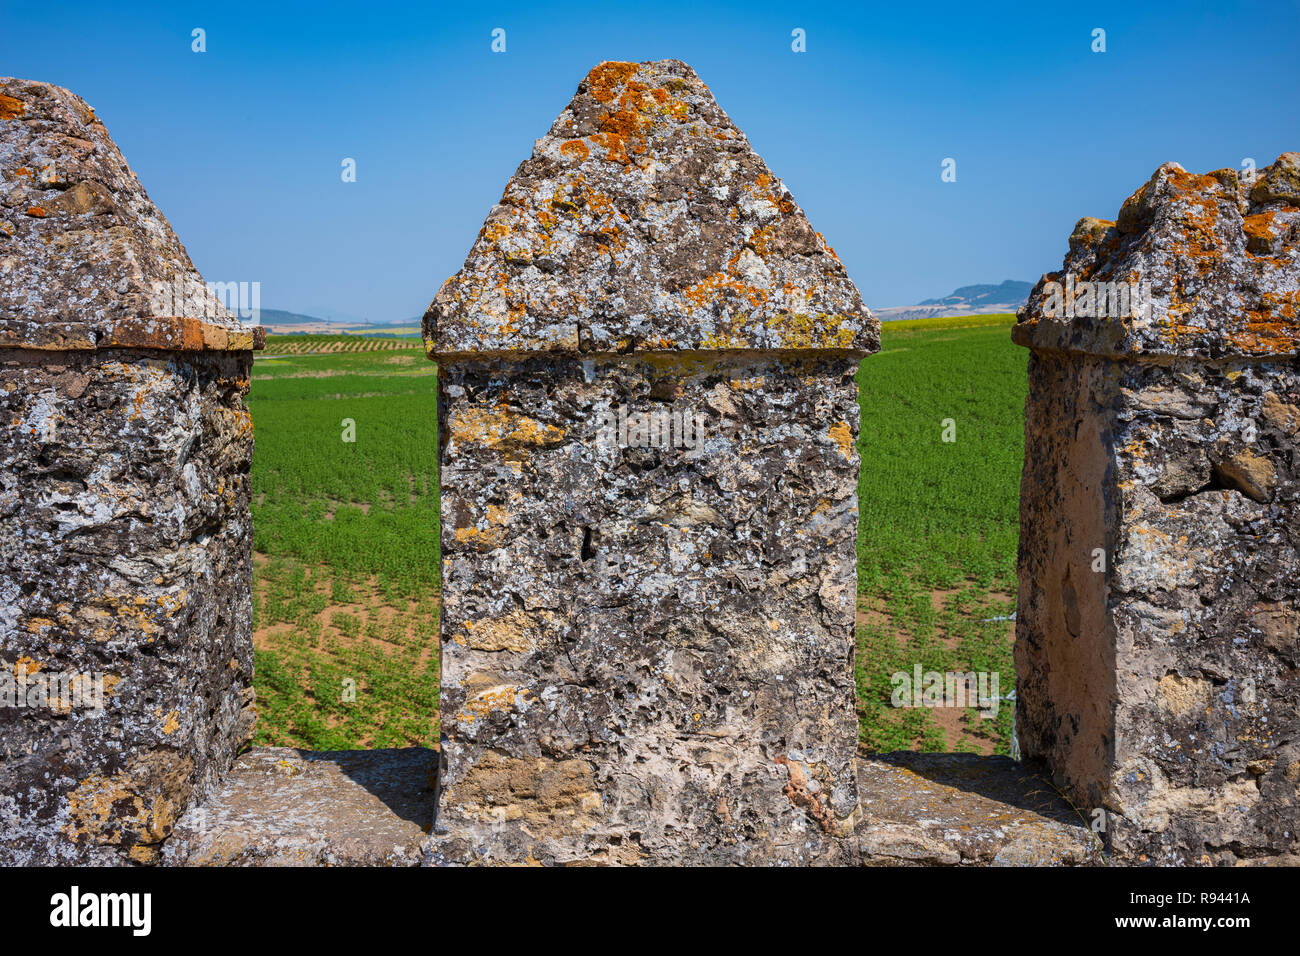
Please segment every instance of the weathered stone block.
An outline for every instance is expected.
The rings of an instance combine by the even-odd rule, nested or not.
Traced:
[[[854,377],[860,357],[878,348],[878,328],[831,251],[687,66],[668,62],[599,65],[505,190],[460,273],[446,282],[426,316],[426,344],[440,363],[439,421],[442,507],[442,772],[432,862],[842,863],[854,858],[856,720],[853,677],[859,409]]]
[[[1295,439],[1300,412],[1300,329],[1295,310],[1300,282],[1300,208],[1229,171],[1194,177],[1170,163],[1124,205],[1117,224],[1085,219],[1076,230],[1062,273],[1044,276],[1020,316],[1015,340],[1032,348],[1021,508],[1020,595],[1017,625],[1018,735],[1026,757],[1042,757],[1081,808],[1106,811],[1106,840],[1116,859],[1127,862],[1206,863],[1295,859],[1300,849],[1300,637],[1300,450]],[[1138,281],[1144,299],[1131,315],[1053,315],[1049,282]],[[1276,182],[1294,153],[1259,174],[1264,184]],[[1250,236],[1272,236],[1268,252],[1255,252]]]
[[[253,428],[244,404],[254,336],[214,301],[168,225],[151,203],[89,107],[65,89],[1,78],[0,166],[6,190],[0,202],[0,605],[0,863],[151,863],[188,801],[209,791],[249,735],[252,719],[250,460]],[[158,287],[181,290],[200,315],[153,315]]]

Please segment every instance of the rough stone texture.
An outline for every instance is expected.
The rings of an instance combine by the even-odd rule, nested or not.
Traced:
[[[1013,335],[1017,343],[1038,350],[1059,350],[1155,361],[1175,358],[1276,357],[1300,351],[1297,236],[1300,231],[1300,153],[1287,153],[1249,179],[1228,168],[1204,175],[1189,174],[1176,163],[1166,163],[1122,206],[1116,221],[1084,218],[1076,225],[1061,272],[1044,275],[1021,310]],[[1044,314],[1047,281],[1061,281],[1065,273],[1091,281],[1141,281],[1149,285],[1150,311],[1131,318],[1053,318]]]
[[[512,180],[460,273],[446,283],[425,317],[426,345],[438,359],[442,512],[442,791],[430,862],[799,863],[852,861],[857,801],[853,762],[857,731],[853,677],[859,409],[854,377],[860,357],[877,346],[878,327],[832,254],[684,63],[601,64]],[[625,447],[600,431],[603,414],[696,413],[705,421],[699,455],[683,447]]]
[[[1117,861],[1143,863],[1300,862],[1300,447],[1300,366],[1295,302],[1300,282],[1300,194],[1295,191],[1296,154],[1286,154],[1249,185],[1229,171],[1194,177],[1169,163],[1123,207],[1117,225],[1084,219],[1076,229],[1063,271],[1082,279],[1130,276],[1151,281],[1152,314],[1136,319],[1051,320],[1040,314],[1046,275],[1021,315],[1015,341],[1032,346],[1021,503],[1020,596],[1017,620],[1017,728],[1024,755],[1045,758],[1058,781],[1081,807],[1108,811],[1106,840]],[[1094,571],[1094,549],[1105,549],[1105,571]]]
[[[240,756],[222,784],[206,802],[190,809],[177,825],[164,851],[163,861],[170,865],[203,866],[410,866],[420,863],[422,845],[433,822],[437,753],[419,748],[362,751],[309,752],[285,748],[256,748]]]
[[[0,79],[0,165],[4,178],[0,249],[0,677],[9,686],[54,674],[102,678],[105,707],[98,712],[60,695],[49,703],[0,695],[0,863],[150,863],[188,801],[211,788],[249,734],[252,718],[250,463],[253,431],[245,403],[254,333],[213,315],[158,318],[141,312],[140,297],[152,281],[199,282],[191,262],[87,106],[69,92],[43,84]],[[47,167],[58,171],[57,182],[41,183],[38,173]]]
[[[1022,765],[1004,757],[984,757],[968,754],[930,754],[902,752],[859,758],[857,775],[862,814],[857,826],[858,844],[863,866],[1054,866],[1099,865],[1105,862],[1100,843],[1079,813],[1054,792],[1046,781]]]
[[[673,59],[649,63],[602,62],[582,81],[575,96],[514,175],[488,217],[461,271],[443,285],[425,318],[425,336],[430,350],[444,356],[520,351],[613,352],[696,349],[823,349],[865,354],[878,350],[879,330],[837,257],[689,66]]]

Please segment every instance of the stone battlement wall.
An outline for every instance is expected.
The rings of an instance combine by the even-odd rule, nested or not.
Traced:
[[[0,864],[802,863],[916,865],[1300,862],[1300,686],[1296,661],[1300,598],[1300,324],[1300,165],[1287,153],[1250,183],[1228,171],[1195,177],[1170,163],[1123,205],[1116,221],[1081,220],[1062,271],[1042,278],[1013,333],[1030,356],[1017,627],[1017,725],[1026,763],[964,755],[858,755],[853,673],[857,511],[858,362],[879,348],[879,327],[833,251],[687,65],[672,61],[598,65],[510,182],[459,272],[440,289],[425,318],[426,350],[438,361],[443,579],[441,754],[422,750],[328,753],[245,747],[252,724],[250,421],[244,400],[260,334],[220,308],[88,105],[56,86],[0,78],[0,664],[24,696],[0,686]],[[1092,293],[1090,283],[1124,284],[1126,298]]]

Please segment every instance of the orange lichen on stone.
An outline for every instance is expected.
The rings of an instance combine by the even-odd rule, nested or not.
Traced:
[[[38,673],[42,669],[42,665],[34,659],[25,655],[19,657],[15,664],[13,669],[15,678],[18,679]]]
[[[826,240],[823,234],[817,231],[816,236],[824,251],[832,257],[837,262],[841,262],[841,261],[834,249]]]
[[[560,152],[567,157],[577,159],[580,163],[589,157],[590,153],[589,148],[583,140],[579,139],[574,139],[566,142],[561,146]]]
[[[721,295],[728,293],[744,299],[753,307],[758,307],[765,301],[769,293],[765,290],[754,288],[737,279],[733,278],[724,272],[716,272],[686,289],[683,294],[688,304],[696,308],[706,308]]]
[[[504,540],[509,520],[512,516],[501,507],[489,503],[487,507],[486,528],[470,527],[456,528],[455,537],[458,543],[489,549],[499,547]]]
[[[26,215],[38,218],[45,218],[48,214],[46,208],[39,206],[31,206],[26,209]]]
[[[1270,240],[1274,238],[1274,233],[1272,227],[1272,221],[1276,214],[1273,210],[1267,211],[1244,217],[1243,222],[1243,230],[1248,237]]]
[[[614,99],[617,89],[621,86],[637,72],[639,65],[634,62],[608,61],[600,64],[591,70],[586,78],[593,96],[598,102],[605,103]]]
[[[1245,352],[1257,354],[1283,354],[1295,351],[1300,347],[1300,326],[1297,322],[1297,309],[1300,304],[1300,289],[1287,292],[1265,293],[1260,298],[1261,309],[1245,310],[1246,321],[1245,328],[1228,335],[1228,340]]]
[[[0,94],[0,120],[8,121],[13,120],[24,114],[26,110],[25,106],[21,100],[7,95]]]
[[[1176,252],[1195,261],[1198,272],[1204,275],[1212,272],[1224,253],[1223,243],[1219,235],[1219,219],[1218,180],[1210,175],[1195,175],[1179,170],[1172,170],[1168,180],[1180,194],[1185,204],[1180,212],[1179,220],[1184,226],[1184,241],[1173,246]]]
[[[1243,231],[1246,237],[1246,250],[1248,255],[1255,256],[1272,251],[1274,242],[1277,238],[1274,221],[1277,212],[1272,210],[1243,217]]]

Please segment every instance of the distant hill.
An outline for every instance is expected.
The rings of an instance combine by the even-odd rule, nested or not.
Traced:
[[[938,317],[1006,313],[1014,313],[1026,300],[1033,287],[1033,283],[1009,279],[997,284],[977,284],[961,287],[945,297],[925,300],[914,306],[872,308],[871,312],[884,321]]]
[[[262,308],[260,312],[260,321],[262,325],[270,327],[285,325],[312,324],[327,325],[331,324],[328,320],[315,316],[276,309],[268,309]]]
[[[404,335],[419,331],[420,319],[403,322],[366,323],[353,320],[331,320],[312,315],[277,309],[261,308],[259,322],[273,334],[329,333],[344,333],[362,335]]]
[[[1034,283],[1008,279],[996,285],[979,284],[960,287],[944,298],[923,300],[919,305],[924,306],[943,306],[976,307],[987,305],[1022,304],[1026,301]]]

